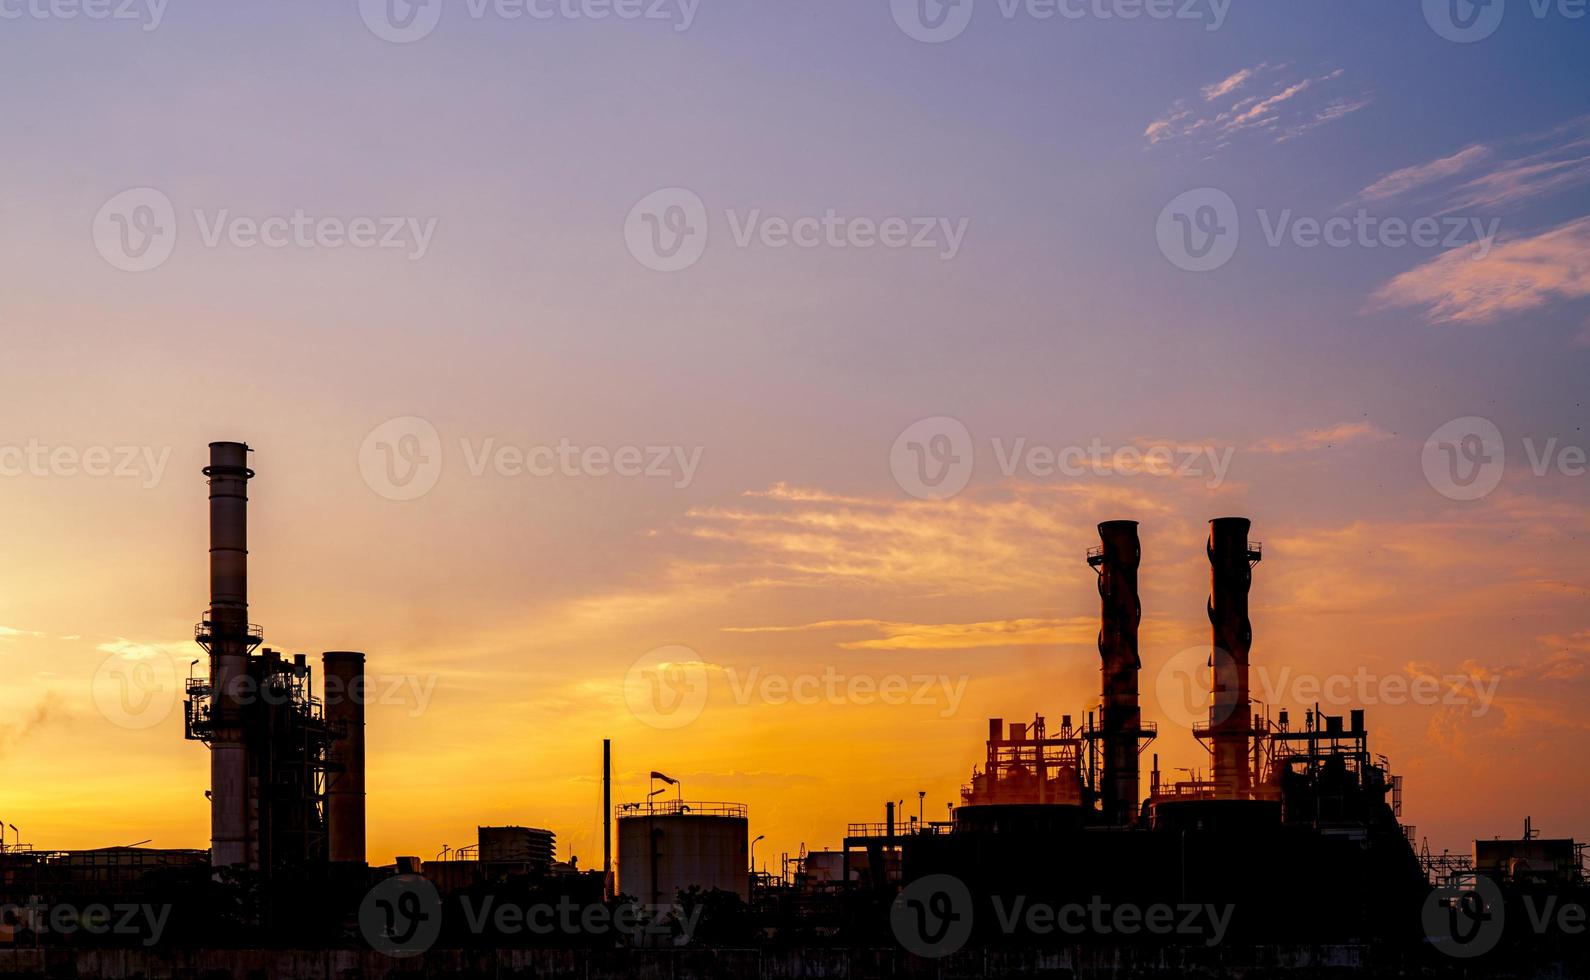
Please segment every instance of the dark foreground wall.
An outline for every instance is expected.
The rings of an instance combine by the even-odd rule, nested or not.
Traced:
[[[373,951],[296,951],[0,950],[0,978],[95,980],[406,980],[421,977],[496,978],[557,978],[563,980],[844,980],[1063,978],[1067,980],[1128,980],[1135,977],[1184,980],[1227,977],[1368,980],[1381,977],[1540,976],[1572,977],[1584,975],[1560,964],[1513,964],[1480,972],[1439,956],[1377,953],[1363,946],[1217,948],[1213,949],[1076,948],[1053,951],[965,951],[942,960],[919,960],[896,950],[684,951],[550,951],[546,950],[434,951],[413,959],[397,960]]]

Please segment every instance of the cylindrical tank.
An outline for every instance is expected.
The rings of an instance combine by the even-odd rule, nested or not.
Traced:
[[[325,718],[329,725],[344,736],[333,741],[328,751],[328,762],[333,767],[327,781],[326,819],[329,844],[329,859],[333,862],[365,863],[366,859],[365,722],[366,689],[364,679],[365,654],[357,652],[326,652],[323,656],[323,670]]]
[[[745,806],[738,804],[684,802],[658,805],[649,809],[642,805],[621,806],[618,812],[618,892],[649,905],[671,905],[677,902],[679,892],[694,888],[732,892],[744,900],[749,900],[748,843],[748,818]]]

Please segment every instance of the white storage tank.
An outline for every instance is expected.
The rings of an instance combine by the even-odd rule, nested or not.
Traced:
[[[618,839],[618,891],[644,904],[667,905],[677,903],[678,893],[697,886],[705,892],[715,889],[734,893],[744,900],[749,900],[748,815],[744,804],[677,801],[664,803],[623,805],[617,809]]]

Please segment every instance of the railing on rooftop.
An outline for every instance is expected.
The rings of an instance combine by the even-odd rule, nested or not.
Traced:
[[[650,816],[706,816],[744,818],[748,817],[747,805],[736,803],[670,800],[652,803],[639,803],[621,804],[615,807],[615,815],[620,818]]]

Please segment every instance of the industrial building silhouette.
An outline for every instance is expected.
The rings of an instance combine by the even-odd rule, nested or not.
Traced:
[[[50,851],[12,844],[0,852],[0,974],[55,974],[45,961],[15,959],[27,949],[75,952],[123,945],[152,951],[117,976],[152,970],[247,974],[245,950],[346,949],[424,963],[424,972],[460,976],[483,968],[466,953],[437,960],[443,950],[628,950],[637,960],[580,960],[582,976],[616,976],[662,964],[682,976],[784,971],[793,956],[807,975],[931,975],[922,964],[953,956],[960,976],[1038,975],[1060,947],[1074,976],[1265,969],[1266,974],[1309,976],[1328,963],[1370,973],[1458,969],[1451,936],[1432,925],[1470,912],[1481,925],[1506,918],[1492,945],[1516,964],[1535,952],[1576,969],[1590,961],[1572,933],[1521,935],[1510,904],[1540,893],[1585,903],[1582,847],[1570,839],[1478,840],[1472,860],[1418,853],[1400,817],[1401,781],[1373,750],[1365,712],[1255,713],[1248,677],[1255,644],[1248,597],[1263,552],[1244,517],[1209,521],[1209,718],[1190,731],[1210,755],[1209,776],[1167,781],[1153,759],[1143,788],[1144,755],[1161,733],[1141,717],[1138,577],[1145,565],[1135,521],[1105,521],[1085,559],[1100,592],[1100,699],[1058,721],[988,719],[985,755],[944,822],[907,815],[892,801],[875,817],[848,825],[839,851],[801,852],[772,874],[751,865],[753,817],[743,804],[686,800],[660,771],[645,801],[612,800],[611,744],[603,744],[603,855],[600,869],[557,860],[555,833],[532,827],[479,827],[477,842],[428,860],[400,856],[392,866],[370,866],[365,834],[364,653],[325,652],[318,686],[308,657],[278,654],[248,617],[248,445],[222,441],[209,446],[210,600],[194,636],[208,655],[208,672],[187,682],[183,733],[210,751],[210,850]],[[107,900],[166,902],[172,923],[123,935],[47,929],[40,910]],[[509,930],[501,920],[469,911],[507,900],[527,908],[603,910],[608,925]],[[1054,922],[999,911],[1018,907],[1133,914],[1136,930],[1055,931]],[[1144,927],[1161,910],[1209,910],[1219,930]],[[748,951],[711,964],[654,958],[698,947]],[[802,957],[837,948],[853,958],[814,966]],[[628,905],[643,910],[633,930],[611,925]],[[345,969],[373,973],[369,959]]]

